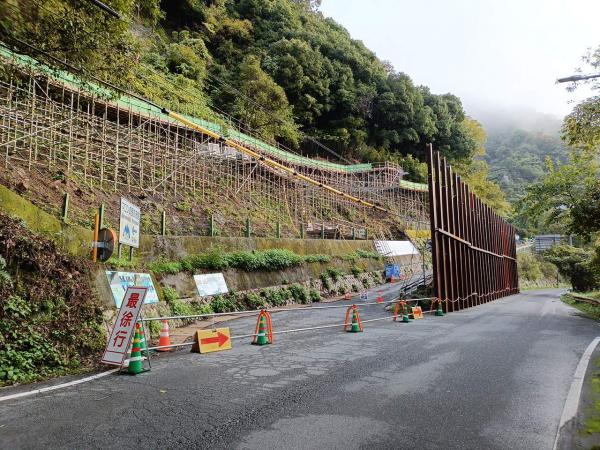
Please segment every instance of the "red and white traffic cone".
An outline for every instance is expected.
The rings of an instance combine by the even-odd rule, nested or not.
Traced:
[[[163,319],[162,324],[163,324],[162,328],[160,332],[159,345],[159,347],[163,347],[168,346],[172,343],[170,343],[169,328],[168,321]],[[158,348],[157,351],[161,351],[165,352],[171,350],[171,348]]]
[[[384,301],[381,291],[378,290],[377,292],[377,296],[376,301],[378,303],[382,303]]]

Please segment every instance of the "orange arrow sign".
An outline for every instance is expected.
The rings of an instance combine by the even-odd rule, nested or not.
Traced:
[[[217,343],[219,347],[222,347],[224,343],[228,341],[230,337],[225,334],[218,331],[217,336],[213,337],[204,338],[199,341],[203,345]]]
[[[230,349],[232,348],[229,328],[224,327],[213,330],[198,330],[196,334],[196,338],[193,351],[198,351],[201,353],[206,353]]]

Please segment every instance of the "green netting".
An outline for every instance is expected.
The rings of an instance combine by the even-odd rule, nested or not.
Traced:
[[[118,95],[112,90],[91,82],[83,81],[69,72],[53,69],[28,56],[15,53],[0,45],[0,56],[13,60],[16,64],[33,67],[38,71],[54,78],[74,88],[86,91],[93,95],[108,99],[113,103],[125,109],[130,109],[138,113],[156,116],[165,121],[176,123],[177,121],[165,114],[161,110],[142,100],[126,95]],[[253,137],[240,132],[233,128],[224,128],[218,124],[191,116],[181,114],[186,119],[200,126],[240,142],[260,149],[278,159],[289,163],[311,167],[353,173],[372,170],[372,164],[365,164],[345,165],[316,160],[282,150]],[[408,189],[417,190],[428,190],[426,185],[404,181],[400,181],[401,186]]]

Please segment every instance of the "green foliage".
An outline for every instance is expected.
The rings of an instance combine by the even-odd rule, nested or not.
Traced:
[[[587,149],[596,152],[600,149],[600,95],[595,95],[584,100],[577,104],[571,113],[565,119],[563,126],[563,139],[570,145],[574,147]],[[594,74],[600,72],[600,45],[597,48],[589,50],[583,58],[587,70]],[[598,78],[592,78],[582,83],[590,85],[592,90],[598,91],[600,88],[600,82]],[[575,89],[580,82],[572,84],[571,89]],[[579,73],[584,70],[578,69]]]
[[[340,286],[338,289],[338,293],[339,295],[343,295],[346,294],[347,290],[348,289],[344,286]]]
[[[231,312],[236,310],[236,306],[234,302],[228,297],[221,295],[217,295],[213,297],[213,298],[210,304],[213,311],[217,313],[227,312]]]
[[[149,270],[156,274],[177,274],[183,270],[183,264],[179,262],[171,261],[167,261],[162,259],[158,259],[153,262],[147,265]]]
[[[356,284],[352,284],[351,288],[352,292],[359,292],[360,289],[358,285]]]
[[[522,198],[528,185],[535,182],[544,175],[546,164],[546,159],[550,158],[555,164],[567,162],[567,150],[558,136],[531,132],[519,129],[506,129],[490,132],[487,140],[485,160],[491,168],[490,178],[496,182],[506,194],[508,201],[514,202]]]
[[[331,285],[330,278],[328,271],[327,271],[320,273],[320,278],[322,283],[322,287],[324,291],[328,291],[331,289]]]
[[[552,247],[544,253],[543,257],[548,261],[556,265],[563,276],[568,277],[571,281],[572,286],[575,291],[585,292],[600,288],[600,265],[594,257],[593,250],[574,247],[566,245],[557,245]]]
[[[4,257],[0,256],[0,288],[6,284],[8,284],[12,283],[12,278],[7,270],[6,259],[5,261]]]
[[[369,278],[369,276],[364,276],[361,281],[363,285],[364,288],[367,289],[371,286],[371,282]]]
[[[334,283],[338,281],[344,274],[341,270],[332,267],[327,269],[327,273],[331,279]]]
[[[308,290],[306,287],[299,284],[292,284],[289,288],[292,297],[296,303],[305,304],[309,303],[310,299]]]
[[[381,259],[381,255],[379,253],[372,251],[360,250],[360,249],[356,251],[356,254],[359,258],[372,259],[378,260]]]
[[[593,187],[597,183],[598,169],[598,164],[593,155],[587,152],[572,151],[569,155],[568,163],[556,166],[551,160],[547,161],[547,173],[537,182],[528,187],[524,198],[517,203],[517,209],[522,222],[526,223],[533,229],[547,230],[565,233],[577,227],[574,223],[572,213],[574,209],[581,205],[581,201],[586,198],[586,194],[593,196]]]
[[[90,264],[88,260],[67,255],[52,242],[31,232],[20,222],[0,213],[0,254],[7,256],[0,261],[0,357],[0,385],[18,382],[28,382],[44,378],[82,370],[93,366],[105,344],[101,305],[90,282]]]
[[[310,301],[314,303],[316,302],[320,302],[322,298],[321,297],[320,292],[316,289],[312,288],[309,292],[309,297]]]
[[[351,272],[354,277],[358,277],[363,271],[363,270],[356,266],[352,266],[351,271]]]
[[[331,256],[322,254],[311,254],[313,255],[308,255],[304,257],[304,261],[308,263],[327,263],[331,261]]]

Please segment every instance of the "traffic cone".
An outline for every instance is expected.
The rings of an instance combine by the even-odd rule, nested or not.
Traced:
[[[442,308],[442,304],[441,300],[438,300],[438,307],[436,311],[435,312],[435,316],[444,316],[444,313]]]
[[[264,314],[261,314],[259,323],[259,327],[257,335],[255,341],[252,343],[255,345],[261,345],[259,346],[270,344],[266,332],[267,326],[266,322],[266,318]]]
[[[141,325],[141,321],[136,324],[136,330],[140,331],[139,332],[140,340],[140,347],[142,351],[146,353],[146,356],[148,356],[148,347],[147,342],[145,338],[144,329]]]
[[[141,351],[140,325],[136,323],[136,329],[135,333],[131,352],[129,360],[128,373],[134,375],[143,372],[143,367]]]
[[[167,320],[163,320],[162,323],[163,325],[159,336],[159,347],[170,346],[169,326]],[[160,348],[156,351],[167,352],[171,350],[172,349],[168,348]]]
[[[377,296],[376,301],[378,303],[382,303],[384,300],[382,296],[381,291],[378,290],[377,292]]]
[[[352,322],[351,325],[350,329],[346,330],[349,332],[353,332],[354,333],[363,331],[360,328],[358,316],[358,310],[357,308],[353,308]]]
[[[346,293],[344,296],[344,299],[347,300],[351,300],[351,295],[350,293]]]
[[[402,322],[405,323],[410,323],[411,321],[408,314],[406,314],[406,311],[403,315]]]

